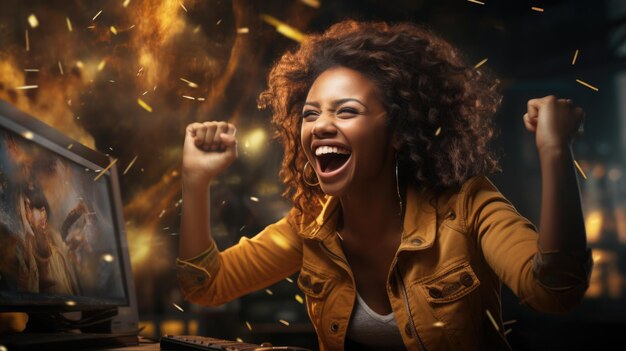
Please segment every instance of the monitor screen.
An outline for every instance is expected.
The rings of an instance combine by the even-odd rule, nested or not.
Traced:
[[[84,157],[96,153],[69,139],[42,123],[24,115],[12,118],[10,109],[3,109],[4,105],[0,105],[0,309],[24,309],[50,306],[78,308],[128,305],[122,249],[120,243],[119,212],[116,206],[115,192],[112,188],[112,170],[107,168],[108,157]]]

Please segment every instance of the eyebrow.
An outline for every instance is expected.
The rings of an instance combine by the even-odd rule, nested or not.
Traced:
[[[367,109],[367,108],[364,103],[357,99],[353,98],[342,98],[344,99],[339,99],[332,101],[332,106],[335,107],[347,102],[353,101],[358,103]],[[308,101],[304,103],[304,106],[309,105],[315,107],[320,108],[321,106],[319,102],[312,101]]]

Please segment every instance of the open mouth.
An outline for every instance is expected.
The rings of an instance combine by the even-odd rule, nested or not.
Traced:
[[[320,171],[323,173],[329,173],[339,169],[347,162],[351,155],[351,151],[339,147],[321,146],[315,150],[316,157],[318,161]]]

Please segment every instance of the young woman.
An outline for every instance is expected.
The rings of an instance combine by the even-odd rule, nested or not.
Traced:
[[[250,238],[220,253],[211,239],[208,202],[210,182],[232,163],[237,154],[234,125],[223,122],[193,123],[187,127],[183,155],[183,209],[178,270],[183,293],[189,301],[204,305],[218,305],[276,282],[299,270],[298,285],[306,296],[306,305],[322,350],[367,349],[404,350],[487,350],[508,349],[501,317],[500,286],[503,281],[527,306],[545,312],[567,312],[581,301],[588,284],[591,265],[571,147],[585,114],[569,100],[548,97],[530,100],[523,121],[527,130],[535,133],[542,171],[542,209],[539,232],[507,200],[485,176],[498,170],[497,161],[487,147],[494,134],[490,120],[501,98],[495,91],[496,82],[465,63],[453,47],[429,31],[412,24],[364,23],[344,20],[322,34],[309,36],[295,52],[284,54],[269,74],[269,88],[259,96],[262,105],[272,107],[274,125],[285,152],[280,173],[293,208],[286,217]]]

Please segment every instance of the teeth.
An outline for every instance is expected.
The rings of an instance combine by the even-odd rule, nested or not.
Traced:
[[[350,151],[340,147],[324,146],[319,146],[315,151],[315,155],[318,156],[325,154],[333,153],[338,154],[344,154],[349,155]]]

